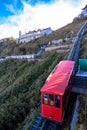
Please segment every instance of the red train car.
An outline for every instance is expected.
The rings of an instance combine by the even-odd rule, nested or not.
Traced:
[[[70,61],[68,60],[66,61],[61,61],[55,68],[51,74],[50,74],[45,83],[41,89],[41,113],[43,117],[50,119],[57,122],[61,124],[62,123],[65,111],[66,108],[68,103],[70,92],[72,85],[73,74],[72,74],[75,62],[74,61]]]

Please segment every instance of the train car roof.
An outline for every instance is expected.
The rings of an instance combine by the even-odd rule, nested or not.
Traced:
[[[53,94],[59,95],[63,95],[68,84],[68,82],[73,70],[75,62],[74,61],[70,61],[68,60],[66,61],[62,61],[56,66],[51,74],[50,74],[45,83],[41,89],[41,92]]]

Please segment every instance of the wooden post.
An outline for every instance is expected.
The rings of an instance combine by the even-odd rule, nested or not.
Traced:
[[[85,120],[86,130],[87,130],[87,104],[86,102],[85,111]]]

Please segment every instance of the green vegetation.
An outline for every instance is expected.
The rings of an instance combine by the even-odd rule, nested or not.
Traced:
[[[80,104],[79,111],[78,122],[76,128],[76,130],[86,130],[86,124],[87,126],[86,121],[86,113],[85,109],[86,111],[85,107],[86,109],[87,98],[87,94],[83,95],[80,95]]]
[[[39,96],[40,92],[39,91],[47,77],[56,64],[60,61],[62,57],[61,56],[59,57],[58,58],[57,53],[52,53],[51,55],[42,61],[41,62],[35,61],[27,62],[29,61],[17,61],[9,60],[1,63],[0,66],[0,78],[1,76],[0,83],[0,105],[0,129],[3,130],[11,130],[16,128],[18,124],[22,122],[25,118],[32,110],[32,109],[36,107],[40,99],[39,100],[40,94]]]
[[[85,130],[85,123],[86,119],[85,121],[85,115],[86,113],[85,108],[87,101],[87,94],[83,95],[80,95],[80,105],[79,109],[80,107],[79,112],[78,123],[76,129],[77,130],[83,130],[84,129]],[[86,36],[87,38],[87,32],[86,32],[83,39],[81,48],[80,57],[81,58],[87,58],[87,41]],[[87,124],[86,123],[86,125],[87,125]]]
[[[86,40],[87,36],[87,31],[85,35],[84,36],[84,40],[83,38],[82,44],[80,56],[80,58],[87,58],[87,38]]]

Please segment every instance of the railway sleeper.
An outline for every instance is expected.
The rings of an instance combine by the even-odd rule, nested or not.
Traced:
[[[36,117],[36,119],[31,129],[29,130],[40,130],[41,125],[43,121],[43,117],[39,115],[40,116]]]

